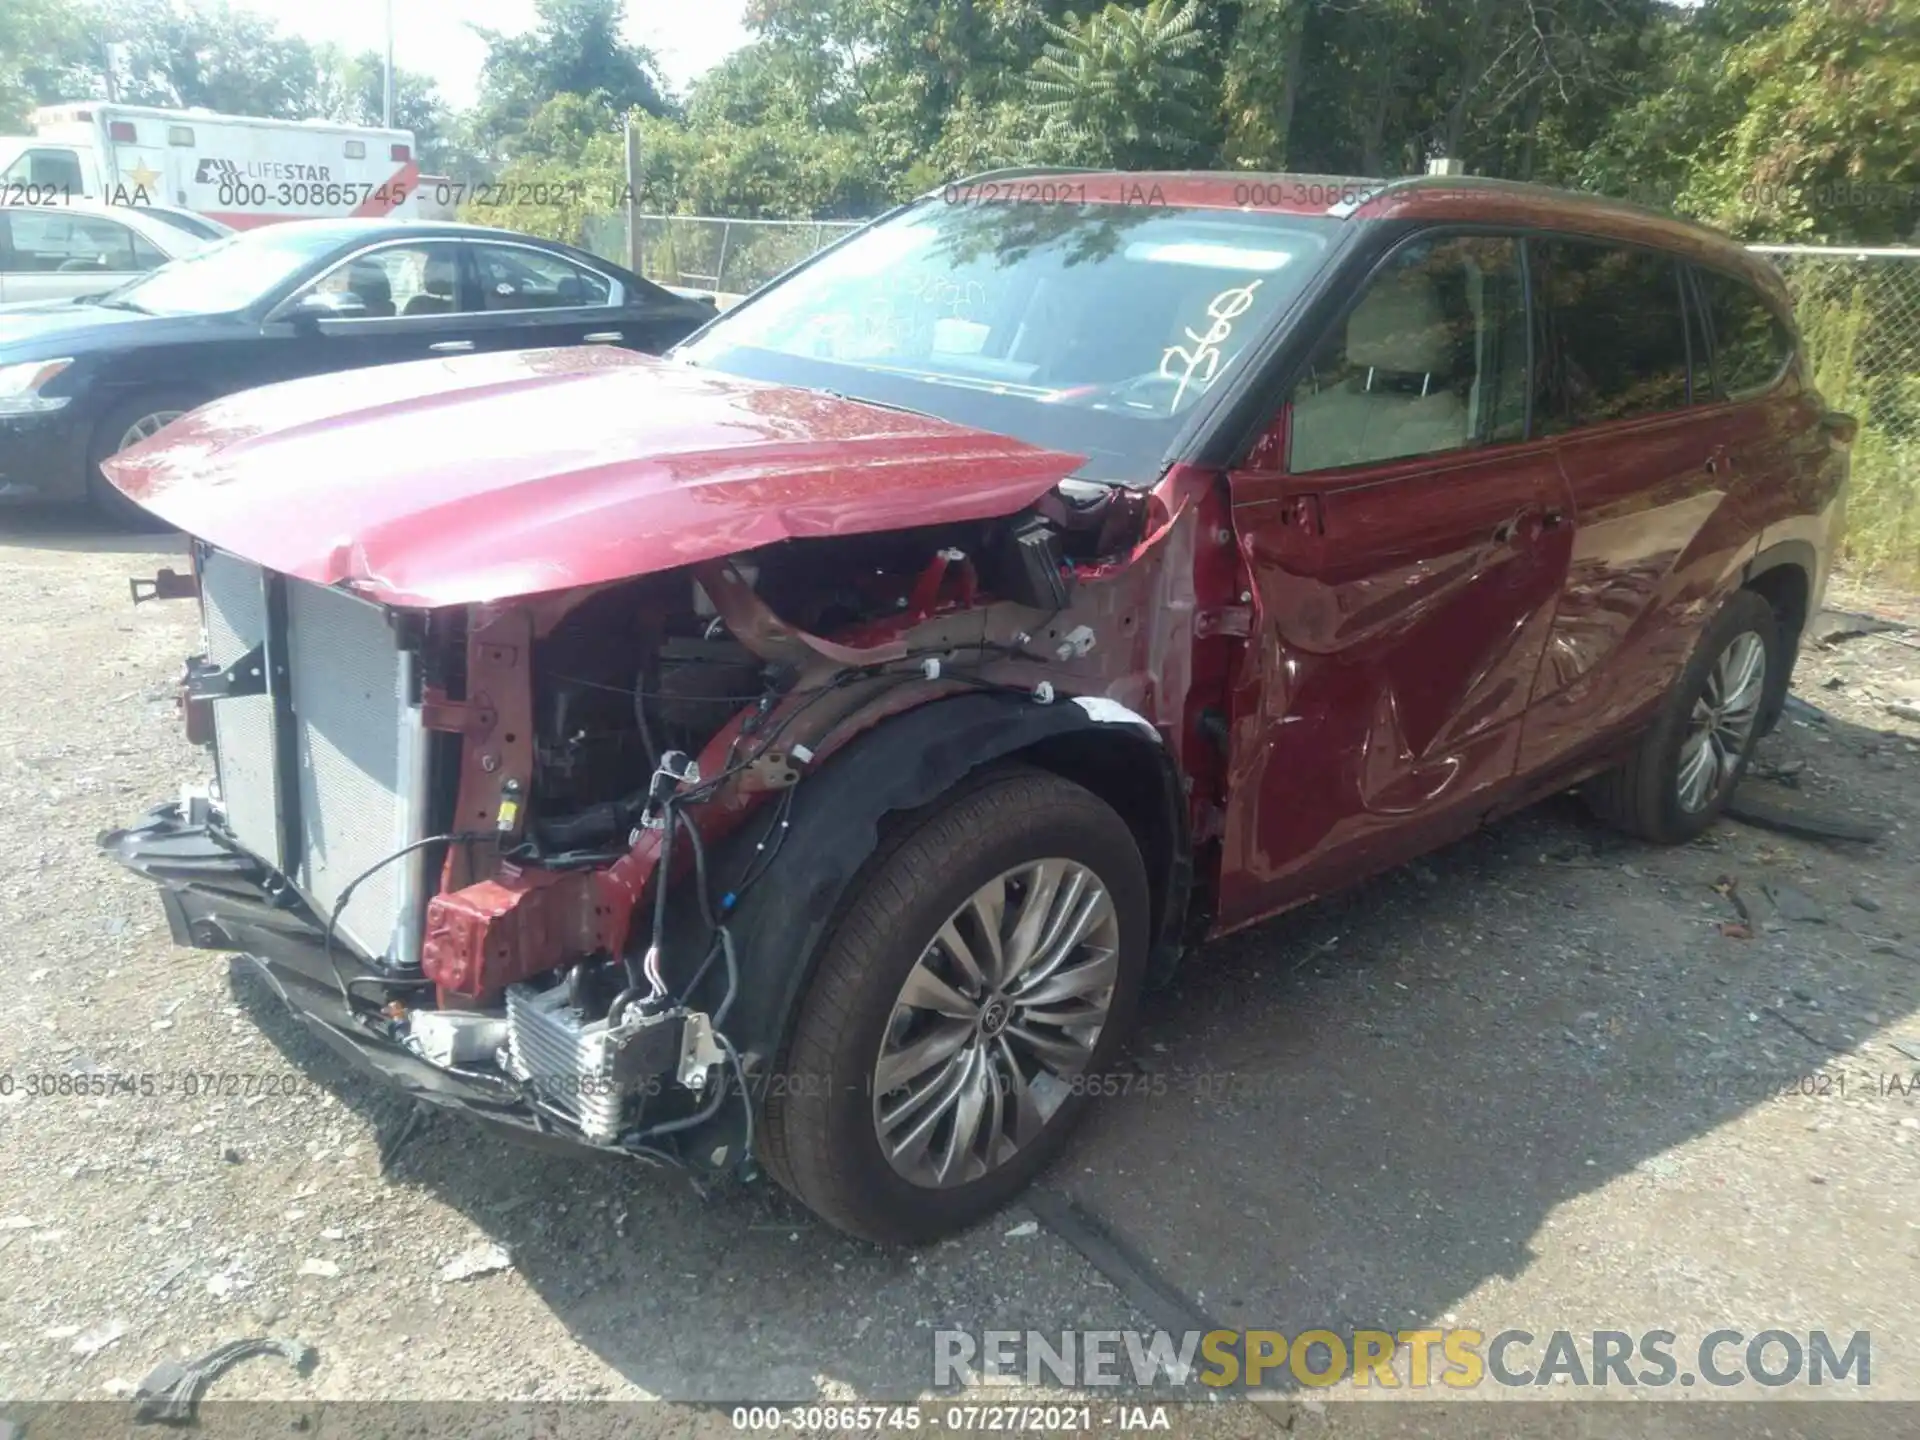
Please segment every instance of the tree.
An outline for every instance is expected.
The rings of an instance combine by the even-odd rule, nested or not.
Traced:
[[[517,140],[537,111],[553,97],[568,94],[595,97],[611,130],[630,109],[663,116],[672,109],[661,82],[655,57],[644,47],[625,42],[620,35],[625,0],[536,0],[537,25],[524,35],[511,36],[474,26],[488,46],[474,128],[480,142],[496,154],[513,155]]]
[[[441,99],[434,81],[425,75],[396,66],[394,81],[393,126],[413,131],[419,166],[424,173],[470,180],[478,177],[480,161],[467,137],[465,124]],[[327,83],[328,96],[324,113],[330,118],[352,124],[375,126],[383,123],[385,88],[385,57],[371,49],[350,58],[333,49],[318,51]]]
[[[1207,141],[1213,91],[1208,79],[1195,64],[1207,42],[1198,25],[1198,0],[1152,0],[1136,11],[1112,2],[1077,24],[1070,14],[1065,25],[1047,21],[1048,42],[1026,78],[1026,89],[1043,124],[1042,144],[1065,160],[1133,168],[1182,163],[1194,157]]]
[[[303,39],[282,35],[272,21],[251,11],[231,9],[223,0],[202,0],[178,9],[164,0],[118,0],[83,10],[85,28],[92,41],[86,94],[71,99],[106,94],[107,45],[116,45],[120,58],[116,73],[119,97],[126,102],[174,107],[199,106],[226,113],[293,119],[324,113],[325,82],[316,53]]]
[[[1740,96],[1738,119],[1691,171],[1681,202],[1689,208],[1747,236],[1889,243],[1920,235],[1915,199],[1920,183],[1920,0],[1796,0],[1784,20],[1733,45],[1721,71],[1724,84]]]
[[[69,70],[86,65],[88,46],[83,16],[76,8],[59,0],[7,0],[0,8],[0,130],[13,130],[23,126],[27,115],[35,106],[64,98],[60,89]]]

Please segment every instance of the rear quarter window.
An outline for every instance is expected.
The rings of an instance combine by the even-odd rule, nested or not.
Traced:
[[[1779,375],[1793,349],[1792,333],[1771,307],[1748,283],[1715,271],[1697,271],[1698,286],[1711,328],[1716,389],[1723,395],[1734,396],[1756,392],[1769,386]]]
[[[1682,409],[1689,401],[1688,347],[1677,260],[1661,253],[1597,241],[1551,239],[1529,243],[1539,297],[1548,312],[1550,337],[1549,380],[1552,396],[1539,428],[1551,432]]]

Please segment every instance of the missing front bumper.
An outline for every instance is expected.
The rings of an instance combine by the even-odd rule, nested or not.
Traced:
[[[548,1024],[537,1033],[550,1044],[529,1062],[498,1064],[474,1052],[459,1051],[460,1063],[436,1064],[405,1042],[406,1024],[385,1013],[375,999],[392,979],[337,942],[328,956],[321,922],[285,879],[178,804],[158,806],[134,826],[102,834],[98,844],[109,857],[156,885],[176,944],[242,953],[299,1021],[354,1066],[420,1101],[453,1110],[539,1145],[722,1168],[741,1154],[732,1134],[740,1129],[740,1105],[714,1106],[712,1084],[725,1085],[703,1016],[678,1017],[647,1044],[614,1046],[617,1071],[585,1063],[599,1054],[564,1052],[550,1043],[560,1026]],[[633,1099],[666,1112],[666,1121],[625,1124]],[[581,1095],[592,1095],[598,1103],[582,1108]],[[364,1003],[348,1004],[348,989]]]

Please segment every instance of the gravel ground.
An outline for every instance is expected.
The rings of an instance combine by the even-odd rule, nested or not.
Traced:
[[[408,1104],[343,1070],[223,956],[174,949],[151,891],[97,856],[93,839],[205,770],[175,720],[171,683],[194,638],[189,604],[128,605],[124,576],[150,573],[179,547],[165,537],[118,537],[66,518],[0,516],[0,605],[13,618],[0,666],[1,1072],[17,1080],[0,1111],[0,1400],[114,1400],[157,1363],[248,1334],[296,1337],[318,1353],[307,1375],[274,1358],[247,1362],[217,1382],[222,1399],[836,1400],[923,1392],[935,1329],[1156,1327],[1172,1316],[1241,1328],[1473,1326],[1486,1330],[1872,1330],[1874,1395],[1920,1400],[1920,1087],[1920,901],[1914,843],[1920,803],[1920,636],[1897,631],[1842,640],[1803,659],[1798,692],[1825,713],[1792,717],[1762,749],[1763,766],[1812,801],[1886,826],[1875,845],[1811,841],[1728,821],[1690,847],[1656,851],[1601,830],[1571,801],[1550,803],[1349,893],[1211,947],[1160,1000],[1134,1047],[1140,1088],[1104,1104],[1035,1202],[920,1254],[882,1253],[837,1237],[767,1184],[698,1193],[678,1178],[516,1149],[446,1117],[414,1124]],[[1256,1408],[1233,1402],[1180,1412],[1181,1429],[1231,1434],[1359,1425],[1339,1393]],[[1688,1407],[1636,1407],[1633,1434],[1800,1434],[1781,1409]],[[27,1096],[22,1077],[95,1073],[153,1076],[154,1094]],[[1440,1412],[1365,1407],[1373,1432],[1440,1433]],[[650,1430],[730,1430],[723,1412],[652,1408]],[[1089,1263],[1080,1214],[1116,1235],[1131,1264]],[[1920,621],[1904,596],[1835,593],[1834,604]],[[506,1257],[491,1273],[449,1280],[448,1263],[493,1245]],[[1483,1407],[1451,1407],[1446,1433],[1496,1434]],[[255,1076],[253,1095],[192,1093],[212,1074]],[[1807,1433],[1836,1433],[1833,1405]]]

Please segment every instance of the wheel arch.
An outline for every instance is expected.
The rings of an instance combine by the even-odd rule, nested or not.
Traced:
[[[781,838],[779,806],[766,806],[767,821],[751,821],[725,843],[715,868],[725,888],[734,886],[778,842],[777,856],[736,900],[727,892],[727,919],[740,966],[738,997],[724,1027],[743,1054],[752,1049],[769,1062],[784,1051],[802,997],[820,961],[823,943],[858,873],[882,843],[891,818],[932,805],[995,763],[1024,763],[1082,785],[1114,808],[1136,837],[1153,890],[1149,981],[1164,979],[1179,958],[1192,871],[1183,788],[1173,759],[1148,721],[1113,702],[1095,699],[1039,704],[1025,696],[982,693],[938,700],[885,721],[834,755],[795,787]]]
[[[1774,729],[1787,695],[1802,636],[1811,617],[1814,577],[1818,572],[1817,554],[1809,541],[1794,539],[1781,541],[1760,551],[1744,566],[1740,587],[1758,593],[1773,611],[1785,664],[1779,668],[1777,678],[1769,677],[1768,692],[1759,723],[1762,736]]]

